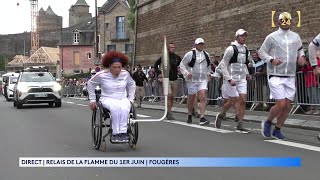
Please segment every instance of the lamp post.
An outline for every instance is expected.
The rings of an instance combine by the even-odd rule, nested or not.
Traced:
[[[95,22],[96,20],[95,27],[95,59],[96,57],[95,65],[99,65],[100,64],[99,60],[98,45],[98,13],[97,4],[97,0],[95,0]]]

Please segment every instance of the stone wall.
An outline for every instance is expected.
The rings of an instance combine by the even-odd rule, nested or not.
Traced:
[[[249,32],[249,35],[246,43],[250,49],[258,48],[268,34],[278,29],[271,27],[271,15],[273,10],[276,11],[274,19],[276,20],[281,12],[286,11],[291,12],[293,17],[292,25],[292,30],[300,34],[305,46],[320,32],[320,18],[319,14],[320,4],[320,0],[277,0],[273,1],[269,0],[227,0],[223,1],[219,0],[146,0],[140,2],[140,6],[138,12],[138,20],[136,62],[145,65],[153,64],[161,54],[163,43],[163,36],[166,35],[169,42],[174,42],[176,47],[177,54],[183,56],[192,46],[196,38],[201,37],[205,39],[206,49],[209,53],[214,53],[221,56],[225,49],[234,39],[236,29],[243,28]],[[297,29],[298,16],[296,11],[301,11],[301,27]]]

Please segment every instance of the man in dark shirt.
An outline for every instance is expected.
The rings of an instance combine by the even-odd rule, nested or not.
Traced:
[[[177,81],[178,75],[178,68],[180,64],[181,60],[181,57],[175,54],[175,47],[173,43],[169,43],[168,47],[169,55],[170,66],[169,77],[169,81],[168,100],[168,108],[167,119],[170,120],[174,120],[174,118],[171,111],[173,105],[173,101],[176,94],[177,86],[176,79]],[[160,73],[159,66],[161,63],[161,57],[155,62],[154,67],[158,75]]]
[[[142,68],[140,64],[139,63],[136,67],[136,71],[132,76],[136,83],[136,88],[135,95],[137,103],[137,107],[140,108],[141,108],[141,102],[144,96],[144,80],[148,81],[147,77],[146,76],[142,70]]]

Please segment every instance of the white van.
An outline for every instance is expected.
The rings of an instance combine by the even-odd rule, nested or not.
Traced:
[[[14,87],[16,83],[19,76],[19,73],[7,73],[3,75],[2,76],[2,82],[3,82],[2,86],[2,90],[3,94],[8,102],[10,100],[13,99],[13,95]]]

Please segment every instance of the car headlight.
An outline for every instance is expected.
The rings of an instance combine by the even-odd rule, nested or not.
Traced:
[[[61,91],[61,85],[59,84],[55,84],[53,88],[53,89],[55,92],[60,91]]]

